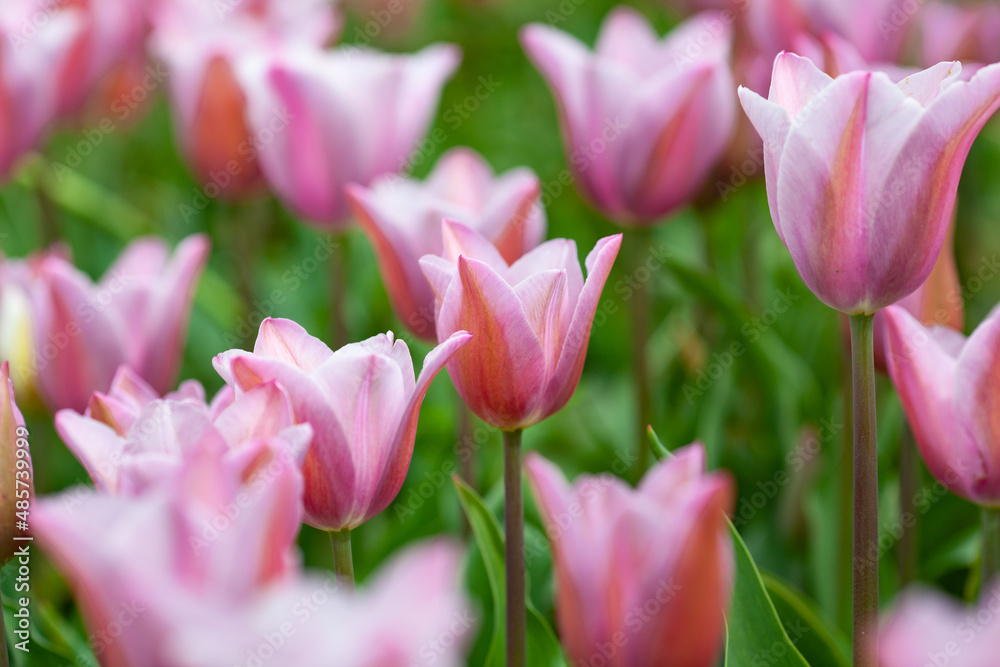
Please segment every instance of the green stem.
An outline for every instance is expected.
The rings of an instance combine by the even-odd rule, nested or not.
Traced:
[[[355,582],[351,543],[351,529],[342,530],[329,532],[332,547],[334,563],[334,570],[338,583],[353,593],[355,587]]]
[[[916,579],[919,560],[919,519],[920,513],[915,503],[920,489],[921,476],[919,457],[911,430],[908,425],[904,424],[901,442],[900,459],[900,484],[899,488],[900,526],[902,531],[897,548],[899,576],[899,587],[902,588]]]
[[[633,379],[636,389],[636,442],[638,449],[638,477],[642,475],[648,466],[649,448],[647,429],[653,418],[652,403],[648,368],[647,347],[649,335],[649,315],[652,302],[649,285],[641,285],[633,289],[631,306],[632,326]],[[634,272],[646,262],[649,246],[649,229],[640,229],[631,234],[631,255],[627,270]]]
[[[506,641],[507,667],[526,667],[526,599],[524,539],[524,515],[521,482],[521,430],[504,431],[505,541],[506,590]]]
[[[878,494],[877,449],[873,331],[873,315],[859,315],[851,317],[854,435],[853,452],[854,487],[853,578],[853,667],[878,667]]]
[[[981,591],[985,592],[989,590],[990,586],[996,582],[997,575],[1000,574],[1000,509],[982,507],[983,535]]]

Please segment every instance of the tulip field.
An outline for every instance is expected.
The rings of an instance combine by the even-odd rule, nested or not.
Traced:
[[[1000,667],[1000,1],[980,0],[0,0],[0,667]]]

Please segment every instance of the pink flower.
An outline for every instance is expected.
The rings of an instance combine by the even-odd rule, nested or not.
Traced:
[[[527,475],[552,546],[556,588],[556,611],[561,640],[573,664],[590,664],[606,645],[615,647],[617,656],[613,663],[622,667],[709,667],[715,664],[723,643],[726,613],[734,581],[734,556],[725,514],[732,507],[734,491],[731,479],[725,473],[704,474],[704,449],[698,444],[678,450],[675,456],[649,470],[635,491],[614,475],[582,476],[570,487],[559,468],[532,452],[525,458]],[[636,624],[633,612],[637,608],[645,611],[645,622]]]
[[[19,157],[39,143],[46,128],[58,113],[60,101],[59,77],[54,75],[69,65],[73,45],[84,29],[83,18],[76,12],[60,11],[52,7],[51,0],[20,0],[0,4],[0,179],[4,179]]]
[[[742,87],[739,92],[744,109],[764,141],[765,176],[772,219],[804,282],[824,303],[847,314],[871,314],[911,294],[927,279],[938,257],[948,227],[962,166],[974,138],[1000,104],[1000,66],[985,67],[969,82],[959,81],[960,63],[943,63],[895,83],[884,73],[852,72],[832,80],[807,60],[786,52],[776,59],[768,100]]]
[[[125,497],[74,490],[38,501],[32,509],[32,527],[37,540],[69,582],[90,632],[95,655],[104,667],[127,667],[137,665],[177,665],[172,656],[179,627],[205,625],[223,618],[235,618],[272,591],[295,584],[299,561],[293,545],[300,526],[302,479],[296,462],[259,440],[253,446],[254,467],[248,471],[243,461],[234,461],[203,440],[173,479],[139,496]]]
[[[1000,423],[997,419],[997,407],[1000,396],[1000,307],[996,308],[967,340],[961,333],[943,326],[923,327],[905,308],[894,306],[885,311],[889,374],[899,395],[922,456],[932,474],[950,490],[978,504],[995,507],[1000,506]]]
[[[795,0],[806,14],[813,34],[821,35],[826,32],[834,32],[853,44],[865,59],[872,62],[895,62],[899,60],[918,12],[896,0]]]
[[[470,334],[456,331],[428,354],[416,382],[409,351],[404,341],[394,341],[391,332],[333,351],[291,320],[267,318],[261,325],[253,353],[233,349],[216,357],[214,364],[221,376],[239,392],[247,392],[263,382],[276,381],[290,396],[296,421],[312,424],[314,437],[303,467],[305,479],[305,522],[329,532],[355,528],[384,510],[400,491],[411,460],[420,405],[431,381],[454,353],[469,341]]]
[[[434,294],[420,270],[419,258],[428,254],[441,255],[445,248],[440,232],[442,218],[458,219],[479,232],[495,244],[506,262],[513,262],[544,239],[546,223],[544,212],[537,202],[540,186],[534,173],[524,168],[512,170],[497,177],[483,158],[472,149],[458,148],[445,152],[425,182],[394,176],[385,176],[376,180],[370,188],[350,184],[345,191],[356,217],[373,244],[393,306],[400,319],[414,334],[429,340],[436,340],[434,324]]]
[[[154,29],[150,39],[150,49],[155,56],[166,64],[177,137],[194,173],[203,184],[208,195],[236,197],[252,192],[264,183],[257,157],[259,146],[267,138],[255,134],[247,115],[247,92],[235,74],[242,60],[290,50],[318,50],[337,32],[340,23],[331,3],[320,0],[250,0],[238,2],[206,3],[201,0],[154,0],[151,12]]]
[[[251,655],[268,664],[285,667],[464,667],[464,651],[475,637],[477,619],[459,585],[458,574],[461,570],[461,548],[443,539],[411,545],[380,568],[371,582],[352,596],[337,590],[335,580],[308,575],[230,616],[216,615],[205,624],[179,623],[175,653],[179,663],[188,667],[213,667],[248,663]],[[281,628],[292,631],[282,636]]]
[[[947,60],[961,60],[964,66],[973,63],[992,63],[1000,61],[1000,6],[986,3],[970,5],[962,5],[932,1],[926,4],[919,14],[921,41],[921,61],[928,66]]]
[[[260,165],[273,191],[287,204],[318,227],[336,229],[344,227],[350,214],[342,190],[349,182],[367,186],[376,176],[402,171],[432,121],[444,83],[458,67],[460,52],[451,45],[432,45],[413,55],[384,54],[370,49],[340,49],[335,51],[301,50],[246,60],[237,71],[239,81],[246,91],[250,126],[261,139],[258,146]]]
[[[944,595],[927,590],[906,591],[881,629],[879,641],[880,667],[914,667],[920,665],[947,665],[951,667],[987,667],[996,664],[996,652],[1000,642],[1000,586],[982,600],[980,611],[964,608]]]
[[[3,513],[0,524],[0,564],[7,563],[18,546],[13,537],[27,532],[16,527],[20,513],[30,519],[30,506],[33,493],[33,474],[30,453],[27,441],[28,434],[23,417],[15,401],[13,384],[10,379],[8,362],[0,363],[0,509]]]
[[[66,408],[81,411],[87,406],[91,393],[108,389],[119,366],[126,363],[158,393],[166,392],[175,383],[186,336],[187,324],[196,282],[207,260],[209,246],[206,237],[195,235],[182,242],[171,257],[165,242],[151,237],[132,242],[99,282],[95,283],[66,260],[56,256],[46,256],[36,264],[31,296],[35,338],[35,352],[31,371],[36,372],[41,395],[51,410]]]
[[[684,206],[703,186],[706,177],[725,150],[734,129],[736,103],[728,61],[731,47],[731,28],[719,13],[702,13],[686,21],[661,41],[647,21],[634,10],[622,7],[613,11],[604,21],[594,52],[572,37],[552,27],[536,24],[522,30],[521,39],[527,54],[546,79],[558,102],[568,160],[579,187],[594,206],[616,222],[635,225],[648,224]]]
[[[151,387],[124,365],[119,370],[108,394],[95,393],[83,416],[71,410],[61,410],[54,420],[59,435],[88,472],[98,490],[121,495],[135,495],[146,492],[174,475],[191,456],[200,455],[203,448],[212,448],[228,459],[240,460],[264,441],[284,455],[301,463],[312,438],[312,430],[307,424],[295,425],[288,395],[273,382],[264,383],[236,398],[226,390],[210,405],[206,404],[200,384],[189,380],[179,390],[160,399]],[[253,463],[252,457],[246,463],[249,468]]]
[[[470,409],[484,421],[505,430],[521,429],[541,421],[563,407],[574,392],[582,372],[592,325],[600,296],[621,244],[621,234],[601,239],[585,260],[589,278],[584,282],[574,241],[565,239],[548,240],[510,265],[484,236],[458,222],[443,222],[445,256],[428,255],[419,260],[437,298],[436,331],[442,341],[462,329],[474,335],[472,341],[448,362],[448,374]]]

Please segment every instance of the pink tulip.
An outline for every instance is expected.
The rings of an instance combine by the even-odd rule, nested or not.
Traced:
[[[214,364],[221,376],[239,392],[247,392],[263,382],[277,381],[290,396],[295,419],[313,426],[314,438],[303,468],[305,479],[305,522],[326,531],[353,529],[384,510],[398,494],[410,465],[420,405],[432,380],[452,355],[470,340],[468,332],[455,332],[427,355],[416,383],[409,351],[404,341],[395,341],[391,332],[333,351],[291,320],[266,318],[261,325],[253,353],[233,349],[216,357]]]
[[[897,0],[795,0],[806,14],[813,32],[818,35],[828,32],[834,32],[853,44],[865,59],[872,62],[894,62],[899,61],[918,12],[914,9],[920,5],[908,5]]]
[[[1000,65],[984,68],[969,82],[958,81],[962,65],[946,62],[895,83],[884,73],[854,72],[832,79],[806,59],[785,52],[776,59],[768,100],[742,87],[739,92],[745,111],[764,140],[765,176],[772,219],[805,284],[826,304],[849,315],[871,314],[910,295],[927,279],[937,259],[946,234],[964,160],[978,132],[1000,104]]]
[[[704,449],[698,444],[678,450],[675,456],[649,470],[635,491],[614,475],[582,476],[570,487],[559,468],[532,452],[524,465],[552,546],[556,588],[556,612],[561,640],[573,664],[594,664],[594,659],[615,651],[608,663],[623,667],[709,667],[715,664],[723,643],[726,613],[734,581],[734,556],[725,514],[732,507],[734,491],[731,479],[725,473],[704,474]]]
[[[60,109],[62,113],[74,113],[94,91],[98,84],[115,68],[142,51],[142,40],[145,35],[145,23],[144,0],[49,0],[50,11],[64,11],[78,14],[83,24],[83,29],[74,41],[71,54],[64,67],[59,73]]]
[[[107,391],[119,366],[126,363],[157,392],[163,393],[173,386],[181,360],[195,285],[207,259],[209,248],[207,239],[199,234],[182,241],[172,257],[165,242],[152,238],[141,239],[129,245],[115,263],[96,284],[66,260],[53,256],[45,257],[38,262],[32,287],[32,309],[35,333],[35,353],[31,371],[36,372],[41,395],[52,410],[66,408],[81,411],[87,406],[92,391]]]
[[[0,4],[0,180],[5,177],[20,157],[39,143],[45,129],[58,113],[59,105],[58,77],[53,75],[69,65],[73,44],[84,29],[83,19],[78,13],[60,11],[53,7],[50,0],[20,0]]]
[[[223,393],[221,400],[206,405],[200,383],[186,382],[179,390],[160,399],[150,386],[124,365],[119,370],[108,394],[94,393],[84,415],[61,409],[54,420],[59,435],[88,472],[98,490],[114,494],[133,495],[143,493],[174,475],[187,459],[204,447],[212,447],[238,461],[263,440],[292,459],[301,462],[313,436],[309,425],[295,425],[287,393],[273,382],[263,383],[233,400],[230,392]]]
[[[885,310],[889,374],[899,395],[922,456],[932,474],[950,490],[980,505],[995,507],[1000,506],[1000,422],[996,419],[1000,388],[996,380],[1000,372],[1000,307],[996,308],[967,340],[962,334],[946,327],[936,326],[925,328],[904,308],[897,306]]]
[[[524,168],[513,170],[497,177],[483,158],[472,149],[458,148],[445,153],[425,182],[394,176],[381,177],[369,188],[350,184],[345,191],[356,217],[373,244],[393,307],[402,322],[416,335],[429,340],[436,340],[434,324],[434,294],[420,270],[419,258],[426,254],[440,255],[445,251],[440,232],[442,218],[459,219],[494,243],[506,262],[513,262],[540,243],[544,237],[546,223],[543,209],[536,203],[541,188],[534,173]]]
[[[0,366],[0,509],[3,513],[0,523],[0,564],[6,563],[10,559],[18,545],[14,536],[27,534],[25,529],[16,527],[21,515],[30,519],[30,507],[33,490],[33,474],[28,443],[28,434],[23,417],[15,401],[13,384],[10,379],[8,362],[3,362]]]
[[[904,593],[895,610],[883,625],[880,635],[880,667],[915,667],[927,665],[946,665],[950,667],[989,667],[996,664],[996,653],[1000,638],[1000,587],[983,597],[980,609],[966,609],[942,594],[926,590],[909,591]]]
[[[32,508],[32,527],[37,540],[69,582],[90,632],[95,655],[104,667],[127,667],[139,665],[180,665],[171,656],[177,644],[175,637],[182,625],[203,625],[240,614],[270,592],[295,583],[299,564],[293,545],[300,526],[302,479],[296,463],[259,440],[250,454],[256,465],[248,471],[244,461],[234,462],[204,439],[173,480],[135,498],[73,491],[41,500]]]
[[[236,74],[247,93],[249,126],[263,139],[258,147],[260,164],[272,190],[302,216],[323,229],[342,229],[350,214],[342,190],[349,182],[367,186],[377,176],[401,171],[431,123],[443,85],[457,67],[461,56],[455,46],[433,45],[413,55],[384,54],[370,49],[341,49],[330,52],[300,50],[271,57],[262,57],[244,62]]]
[[[531,60],[542,73],[556,97],[561,116],[566,152],[578,186],[594,206],[617,223],[636,225],[648,224],[677,210],[697,194],[712,168],[725,150],[734,129],[736,110],[732,76],[728,63],[731,45],[731,27],[719,13],[706,12],[687,20],[661,41],[649,24],[637,11],[622,7],[614,10],[604,21],[593,53],[571,36],[549,26],[530,25],[521,32],[521,40]]]
[[[178,663],[187,667],[216,667],[220,665],[250,664],[250,656],[271,656],[262,663],[284,667],[464,667],[464,651],[476,634],[476,618],[459,586],[458,575],[461,569],[461,548],[450,542],[438,540],[410,546],[379,569],[372,582],[352,597],[336,590],[334,581],[306,575],[293,586],[286,586],[230,617],[216,615],[205,624],[183,623],[176,642]],[[290,630],[285,637],[279,633],[282,627]]]
[[[933,1],[926,4],[920,13],[921,59],[928,66],[947,60],[959,60],[965,63],[992,63],[1000,61],[1000,6],[986,3],[962,5]]]
[[[320,0],[255,0],[209,3],[198,0],[154,0],[151,15],[154,29],[150,41],[151,52],[167,66],[176,133],[191,167],[209,195],[236,197],[251,193],[264,184],[257,156],[261,144],[269,140],[255,133],[247,117],[247,92],[235,74],[242,60],[290,50],[320,49],[335,33],[340,23],[331,3]]]
[[[473,334],[473,340],[447,363],[450,378],[470,409],[483,420],[503,430],[523,429],[557,412],[566,404],[578,384],[600,295],[621,245],[621,234],[601,239],[585,260],[589,277],[584,281],[574,240],[550,239],[510,265],[485,237],[458,222],[446,221],[442,228],[446,256],[428,255],[419,260],[437,298],[436,330],[440,341],[463,329]]]

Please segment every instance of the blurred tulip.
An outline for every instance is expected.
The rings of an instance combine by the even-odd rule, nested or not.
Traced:
[[[440,255],[445,251],[440,229],[443,217],[457,219],[475,229],[496,245],[505,261],[512,263],[544,239],[546,223],[544,212],[537,200],[541,188],[534,173],[525,168],[515,169],[497,177],[483,158],[472,149],[458,148],[445,152],[425,182],[394,176],[378,178],[369,189],[349,184],[345,191],[355,215],[374,247],[385,284],[398,317],[416,336],[436,341],[434,322],[435,296],[420,269],[419,258],[427,254]]]
[[[19,0],[0,4],[0,180],[4,179],[20,156],[38,144],[46,128],[59,112],[59,96],[58,77],[53,75],[69,66],[74,42],[84,29],[84,22],[78,12],[57,11],[50,0]]]
[[[507,431],[521,430],[559,411],[571,397],[581,377],[592,325],[600,295],[621,245],[621,234],[601,239],[586,258],[588,277],[584,283],[575,242],[564,238],[547,241],[510,265],[493,245],[479,233],[459,223],[446,220],[442,228],[446,256],[428,255],[419,260],[437,298],[436,330],[440,341],[463,329],[470,332],[474,339],[448,362],[448,374],[469,408],[485,422]]]
[[[30,274],[29,261],[7,261],[0,256],[0,361],[10,362],[13,367],[10,372],[10,376],[22,399],[35,389],[32,382],[31,363],[34,356],[34,339],[30,300],[29,296]]]
[[[895,62],[899,61],[920,8],[919,3],[902,3],[898,0],[795,0],[805,13],[814,34],[821,35],[826,32],[834,32],[853,44],[868,62]]]
[[[33,493],[33,473],[27,438],[28,434],[23,417],[15,401],[13,384],[10,379],[8,361],[0,364],[0,510],[3,514],[0,520],[0,564],[6,563],[12,556],[16,548],[15,536],[28,534],[26,528],[19,528],[16,522],[20,522],[18,514],[29,515],[29,499]]]
[[[728,64],[731,46],[731,27],[721,14],[708,12],[689,19],[660,41],[650,24],[637,11],[620,6],[605,18],[593,53],[572,37],[554,28],[538,24],[527,26],[520,35],[524,48],[555,94],[560,112],[567,155],[577,186],[597,209],[617,223],[631,225],[649,224],[681,208],[703,187],[705,179],[726,148],[733,131],[736,114],[733,79]]]
[[[83,416],[71,410],[61,410],[55,417],[56,431],[84,467],[99,490],[120,495],[136,495],[147,491],[174,475],[187,459],[204,447],[211,447],[238,461],[263,441],[291,459],[301,462],[313,436],[309,425],[295,425],[287,393],[273,382],[261,384],[232,401],[206,405],[202,386],[195,382],[184,383],[178,391],[160,398],[151,387],[127,367],[119,368],[109,393],[95,393]],[[248,469],[255,462],[247,460]]]
[[[58,74],[60,112],[66,114],[75,112],[95,90],[100,82],[115,69],[142,52],[142,40],[145,35],[145,0],[49,0],[50,11],[65,11],[77,13],[82,21],[83,29],[74,40],[70,56]]]
[[[988,3],[958,5],[933,0],[925,5],[920,13],[921,49],[921,61],[928,66],[942,61],[961,60],[964,66],[970,63],[994,63],[1000,61],[1000,6]]]
[[[894,306],[885,311],[889,374],[899,395],[922,456],[932,474],[950,490],[980,505],[1000,508],[1000,423],[997,419],[1000,391],[997,379],[1000,374],[1000,307],[996,308],[968,339],[955,330],[941,326],[923,327],[905,308]]]
[[[744,108],[764,140],[765,176],[772,219],[804,282],[824,303],[849,315],[871,314],[911,294],[927,279],[940,253],[951,216],[961,170],[974,138],[1000,104],[1000,65],[984,68],[969,82],[959,81],[960,63],[943,63],[895,83],[884,73],[854,72],[832,79],[807,60],[791,53],[777,57],[768,100],[742,87],[739,92]]]
[[[324,0],[256,0],[241,2],[205,2],[201,0],[152,0],[150,49],[167,67],[176,134],[192,169],[210,196],[237,197],[251,193],[264,184],[258,157],[259,146],[270,139],[254,132],[247,116],[247,92],[235,75],[239,65],[245,58],[294,50],[320,49],[339,29],[339,19],[331,3]]]
[[[35,332],[35,353],[31,369],[37,376],[40,393],[50,409],[85,410],[92,392],[108,390],[118,366],[128,364],[160,394],[174,385],[181,359],[195,286],[208,257],[209,245],[205,236],[195,235],[184,240],[171,257],[167,245],[159,239],[147,238],[132,242],[99,282],[95,283],[66,260],[53,256],[42,258],[37,264],[31,290]]]
[[[261,325],[253,353],[233,349],[216,357],[214,363],[221,376],[239,392],[246,392],[263,382],[275,381],[289,393],[296,421],[312,424],[314,437],[303,467],[305,479],[305,522],[328,532],[356,528],[385,509],[398,494],[410,465],[420,405],[432,380],[452,355],[471,338],[466,332],[456,332],[428,354],[416,383],[409,351],[404,341],[395,341],[391,332],[333,351],[291,320],[266,318]]]
[[[561,640],[573,664],[591,664],[598,655],[621,667],[712,667],[721,651],[725,632],[725,618],[734,580],[734,555],[725,513],[731,510],[734,493],[732,481],[725,473],[704,474],[704,450],[699,444],[679,449],[674,457],[651,468],[635,491],[614,475],[582,476],[570,487],[559,468],[532,452],[526,459],[526,472],[552,546],[556,586],[556,612]],[[633,610],[643,610],[641,623]]]
[[[236,73],[247,95],[249,125],[260,139],[257,146],[260,165],[273,191],[298,213],[322,229],[342,229],[347,223],[350,211],[342,190],[349,182],[367,186],[377,176],[401,171],[427,130],[433,118],[444,83],[456,69],[461,56],[457,48],[449,45],[433,45],[413,55],[384,54],[370,49],[343,48],[331,52],[298,50],[275,57],[248,58]]]
[[[335,589],[335,583],[311,575],[278,590],[232,616],[215,616],[205,624],[183,623],[175,644],[178,663],[189,667],[213,667],[248,663],[248,656],[273,655],[265,664],[280,667],[415,667],[419,666],[464,667],[464,650],[475,636],[475,618],[456,577],[461,570],[461,548],[451,542],[437,540],[411,545],[380,568],[367,586],[353,597]],[[294,633],[282,638],[278,647],[264,639],[282,627],[291,627]],[[317,601],[308,617],[302,600]]]
[[[253,474],[225,459],[222,451],[205,441],[192,445],[199,451],[187,460],[176,477],[153,492],[131,498],[73,489],[64,494],[39,500],[32,509],[32,528],[37,541],[70,583],[92,639],[95,656],[103,667],[126,667],[140,665],[180,665],[171,656],[177,644],[174,636],[183,625],[208,626],[223,618],[235,618],[276,588],[295,584],[299,561],[293,545],[300,526],[302,479],[296,462],[258,441],[253,455],[258,465]]]
[[[980,610],[966,609],[940,593],[922,590],[905,592],[881,630],[879,642],[880,648],[879,667],[909,667],[939,665],[951,667],[989,667],[996,664],[996,653],[1000,638],[1000,587],[983,597]]]

